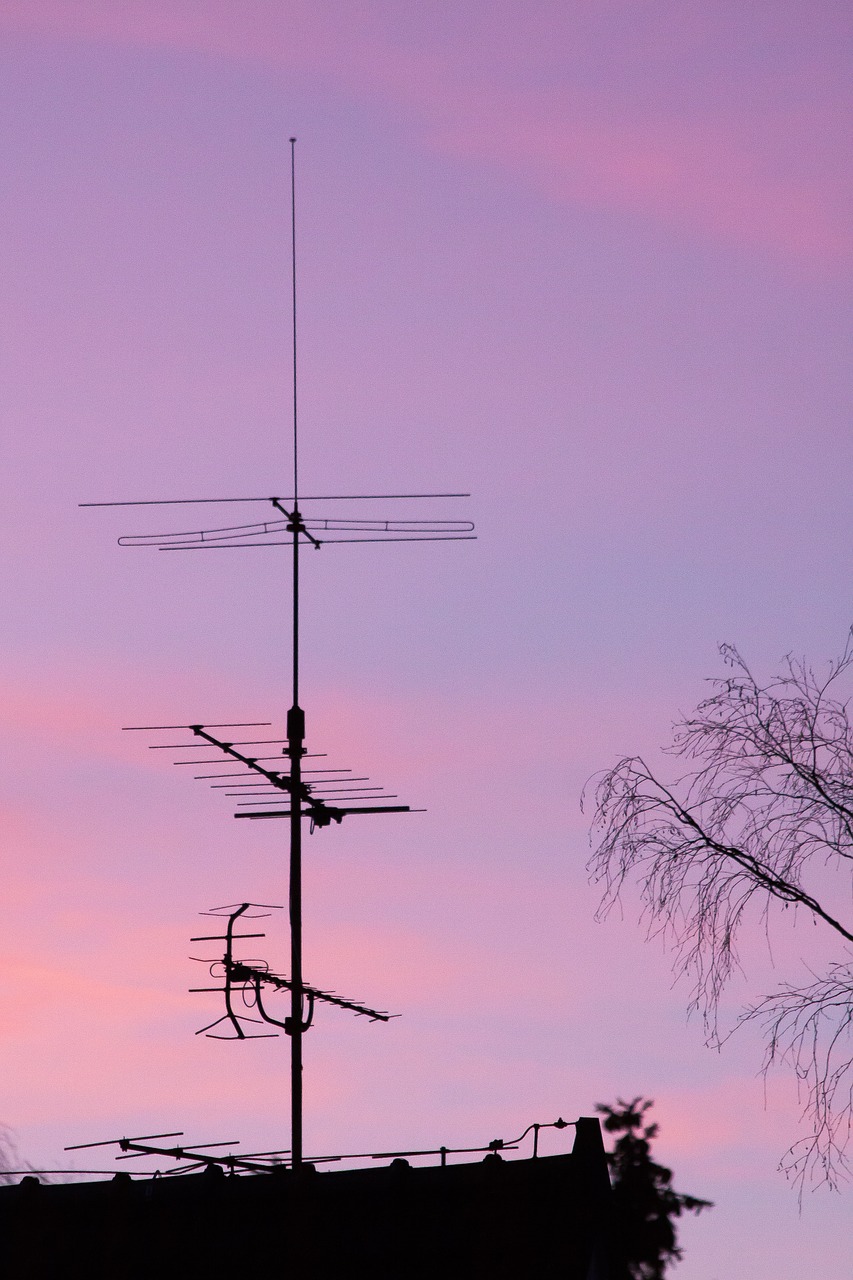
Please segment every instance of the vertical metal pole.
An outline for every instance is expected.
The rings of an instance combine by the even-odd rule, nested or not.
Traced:
[[[302,1056],[303,1022],[301,840],[302,829],[301,796],[301,760],[304,748],[304,714],[298,704],[298,578],[299,546],[298,514],[294,511],[293,552],[293,627],[294,677],[293,704],[288,713],[287,724],[291,790],[289,910],[291,939],[291,1012],[290,1017],[291,1065],[291,1144],[292,1166],[296,1171],[301,1167],[303,1152],[302,1127],[303,1096],[302,1089]]]
[[[301,866],[302,802],[301,763],[305,733],[304,714],[299,705],[299,548],[301,519],[298,508],[296,269],[295,166],[295,138],[291,138],[291,211],[293,363],[293,450],[294,510],[290,524],[293,538],[292,594],[292,705],[287,716],[287,728],[291,791],[289,902],[291,941],[291,1008],[290,1021],[291,1059],[291,1150],[292,1168],[297,1171],[301,1168],[303,1156],[303,1072],[302,1051],[303,1029],[302,950],[302,870]]]

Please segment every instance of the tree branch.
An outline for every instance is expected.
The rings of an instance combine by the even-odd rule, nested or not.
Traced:
[[[849,894],[853,848],[853,732],[846,703],[833,693],[839,679],[853,667],[853,629],[843,654],[820,680],[806,664],[788,657],[783,673],[762,687],[734,647],[722,646],[722,654],[735,673],[714,681],[715,693],[676,726],[669,752],[693,763],[690,771],[668,785],[655,776],[640,756],[625,757],[596,780],[589,875],[604,888],[599,913],[611,910],[627,879],[637,878],[650,927],[674,940],[680,970],[695,976],[692,1005],[701,1006],[709,1039],[720,1044],[716,1018],[720,996],[738,961],[736,944],[750,904],[758,902],[765,919],[773,901],[805,910],[846,944],[853,944],[853,927],[803,886],[815,863],[843,873]],[[812,1135],[791,1147],[786,1165],[798,1178],[817,1168],[828,1181],[845,1166],[843,1153],[853,1117],[853,1052],[846,1043],[853,1030],[853,971],[844,963],[807,986],[788,985],[748,1007],[739,1021],[760,1021],[766,1036],[765,1069],[785,1060],[805,1090],[805,1114],[811,1117]]]

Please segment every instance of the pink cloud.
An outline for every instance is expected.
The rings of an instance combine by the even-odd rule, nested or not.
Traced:
[[[559,202],[593,208],[627,210],[669,226],[791,256],[833,260],[851,256],[853,233],[842,201],[813,182],[782,174],[764,173],[761,155],[738,138],[731,121],[697,121],[688,126],[661,119],[631,120],[605,112],[595,119],[588,103],[557,103],[552,111],[543,104],[495,99],[491,112],[469,110],[456,113],[459,122],[440,128],[435,141],[449,152],[496,163],[525,173],[529,180]]]
[[[625,213],[675,230],[795,259],[831,262],[850,258],[853,241],[848,197],[839,180],[810,173],[813,152],[829,134],[843,136],[843,106],[829,101],[812,108],[793,108],[783,117],[757,105],[748,119],[720,98],[716,107],[687,113],[636,104],[618,88],[619,57],[634,65],[641,55],[665,78],[667,61],[700,56],[708,17],[688,12],[664,40],[647,31],[636,48],[614,50],[613,83],[605,78],[596,90],[576,86],[542,89],[553,75],[553,39],[567,39],[566,15],[554,16],[513,38],[490,35],[484,58],[475,23],[444,40],[408,41],[370,9],[290,3],[284,9],[264,3],[239,8],[226,0],[199,9],[181,3],[118,7],[106,0],[71,6],[51,0],[6,0],[0,15],[4,28],[64,40],[174,49],[306,72],[357,97],[404,110],[428,148],[503,171],[566,206]],[[584,40],[582,14],[575,14],[580,40]]]
[[[678,1169],[692,1166],[707,1171],[708,1176],[727,1185],[743,1185],[763,1178],[768,1167],[774,1167],[792,1141],[802,1132],[801,1110],[793,1080],[773,1080],[766,1087],[758,1076],[730,1070],[721,1058],[721,1068],[712,1085],[703,1084],[689,1089],[670,1087],[658,1099],[651,1117],[660,1124],[659,1148],[662,1161]]]

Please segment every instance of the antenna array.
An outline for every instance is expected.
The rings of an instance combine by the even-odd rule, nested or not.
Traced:
[[[230,1149],[240,1145],[239,1141],[225,1142],[180,1144],[172,1147],[151,1145],[157,1139],[183,1136],[183,1131],[117,1138],[65,1147],[66,1152],[116,1146],[119,1150],[116,1160],[136,1159],[145,1156],[161,1156],[181,1161],[180,1166],[167,1170],[167,1174],[177,1175],[204,1170],[216,1172],[227,1170],[230,1174],[251,1173],[277,1174],[289,1166],[289,1149],[235,1154]],[[539,1153],[539,1138],[541,1130],[575,1128],[578,1122],[559,1118],[553,1122],[536,1122],[528,1125],[519,1137],[509,1140],[496,1138],[481,1146],[457,1148],[444,1145],[434,1148],[311,1156],[309,1165],[369,1160],[408,1163],[410,1158],[439,1157],[440,1167],[447,1166],[448,1156],[497,1155],[503,1152],[517,1150],[529,1134],[533,1134],[532,1157],[537,1160]],[[64,1169],[27,1171],[68,1175],[110,1172],[105,1170],[86,1170]],[[213,1152],[213,1148],[229,1148],[227,1153]],[[140,1176],[151,1177],[151,1170],[144,1170]]]
[[[270,972],[265,962],[235,959],[233,942],[264,935],[233,933],[238,920],[257,918],[257,908],[248,902],[208,912],[225,921],[225,932],[193,940],[225,942],[223,957],[205,962],[221,986],[199,989],[224,995],[226,1013],[200,1031],[217,1038],[248,1039],[278,1033],[245,1031],[244,1024],[277,1027],[289,1037],[291,1049],[291,1166],[298,1171],[303,1162],[302,1036],[311,1027],[316,1003],[332,1004],[375,1021],[387,1022],[393,1015],[305,984],[302,971],[302,825],[307,819],[310,832],[341,823],[346,816],[412,812],[409,806],[375,802],[397,799],[346,768],[303,769],[304,760],[318,756],[306,750],[305,715],[299,700],[300,557],[303,546],[318,550],[331,543],[472,541],[475,527],[468,521],[438,517],[403,518],[388,514],[357,516],[305,510],[302,504],[377,501],[433,501],[469,497],[461,493],[337,494],[299,498],[298,471],[295,139],[291,139],[291,240],[293,351],[292,496],[204,498],[85,503],[93,507],[134,507],[232,504],[265,505],[273,510],[269,518],[191,530],[127,534],[119,538],[120,546],[171,551],[226,550],[287,547],[291,552],[292,694],[284,736],[226,741],[210,730],[273,728],[269,722],[128,727],[134,730],[181,731],[192,735],[191,741],[159,743],[152,748],[180,752],[198,747],[220,754],[197,759],[178,758],[174,764],[217,769],[216,773],[194,775],[237,800],[236,818],[265,819],[285,818],[289,823],[289,875],[290,971],[287,977]],[[156,1151],[201,1165],[225,1162],[223,1157],[197,1154],[195,1146]],[[291,1013],[282,1019],[270,1014],[264,1002],[268,994],[289,992]],[[129,1155],[152,1154],[141,1138],[115,1140]],[[213,1029],[225,1022],[232,1034],[218,1035]],[[238,772],[220,772],[221,765],[240,765]],[[256,755],[241,751],[240,747],[261,748]],[[278,754],[265,754],[268,747],[280,747]],[[284,757],[286,768],[270,767]]]

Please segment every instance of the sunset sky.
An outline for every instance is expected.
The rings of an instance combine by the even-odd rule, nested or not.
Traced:
[[[659,940],[648,941],[630,893],[623,913],[596,924],[597,891],[587,883],[588,820],[578,805],[585,780],[627,752],[655,753],[722,668],[717,644],[734,641],[762,675],[790,651],[822,663],[842,650],[852,619],[850,512],[850,8],[837,0],[118,0],[0,0],[2,535],[3,892],[0,898],[0,1116],[31,1163],[55,1168],[66,1144],[180,1128],[194,1141],[240,1139],[248,1150],[287,1144],[287,1043],[223,1044],[193,1034],[218,1011],[213,997],[186,994],[204,975],[187,959],[202,910],[222,902],[286,900],[284,824],[234,823],[230,804],[121,725],[271,719],[281,728],[288,703],[288,562],[276,550],[181,556],[117,548],[119,534],[194,527],[197,513],[80,510],[79,502],[286,493],[290,459],[289,136],[298,136],[301,476],[308,493],[470,490],[472,498],[422,512],[476,520],[478,541],[445,545],[328,547],[305,558],[303,692],[309,747],[374,778],[424,814],[353,819],[308,841],[304,874],[307,979],[404,1015],[386,1027],[323,1010],[305,1041],[307,1153],[479,1143],[638,1093],[655,1098],[661,1160],[675,1169],[675,1185],[718,1206],[685,1226],[679,1280],[849,1276],[851,1189],[797,1196],[775,1166],[799,1131],[796,1092],[784,1074],[760,1080],[761,1039],[748,1028],[714,1052]],[[770,954],[757,919],[723,1012],[729,1026],[743,1003],[831,954],[815,927],[772,919]],[[286,970],[285,920],[267,921],[266,959]]]

